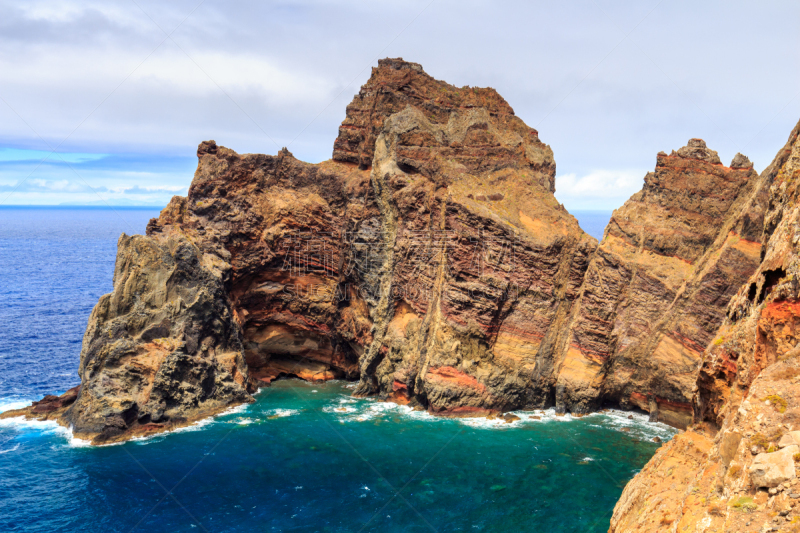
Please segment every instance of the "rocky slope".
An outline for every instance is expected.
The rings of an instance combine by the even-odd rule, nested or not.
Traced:
[[[691,420],[691,400],[697,367],[704,349],[722,323],[728,302],[759,264],[761,230],[767,194],[749,160],[739,153],[728,168],[722,165],[716,152],[709,150],[701,139],[691,139],[688,145],[669,155],[659,152],[655,171],[645,175],[643,189],[614,212],[601,243],[591,260],[570,327],[570,334],[557,382],[557,404],[573,411],[591,410],[600,403],[636,407],[651,413],[651,418],[684,428]]]
[[[785,146],[761,176],[761,185],[769,189],[769,200],[763,226],[760,264],[728,305],[726,319],[704,353],[693,398],[694,428],[665,445],[642,472],[629,483],[614,511],[610,532],[643,531],[797,531],[800,527],[800,488],[795,465],[800,459],[800,361],[797,340],[800,335],[800,289],[797,282],[800,264],[800,123]]]

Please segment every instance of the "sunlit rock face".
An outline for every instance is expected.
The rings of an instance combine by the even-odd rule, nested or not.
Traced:
[[[346,379],[356,381],[355,395],[374,395],[444,415],[479,415],[515,409],[552,406],[579,414],[607,405],[644,409],[654,418],[682,428],[690,421],[698,362],[724,317],[729,300],[758,267],[768,187],[740,154],[727,168],[699,138],[670,155],[661,153],[642,190],[614,213],[602,243],[585,234],[555,198],[555,163],[552,151],[495,90],[452,86],[427,75],[419,64],[385,58],[347,108],[330,160],[315,165],[299,161],[285,148],[276,155],[240,154],[207,140],[197,148],[198,166],[187,197],[176,197],[148,226],[146,236],[120,237],[113,292],[102,297],[91,316],[82,347],[80,392],[50,400],[47,415],[73,427],[75,434],[99,444],[172,428],[251,400],[253,392],[284,375],[310,380]]]
[[[251,399],[252,392],[282,375],[314,380],[341,378],[358,381],[355,394],[382,396],[442,414],[476,414],[553,404],[556,363],[563,349],[565,328],[596,244],[554,198],[555,163],[552,152],[493,89],[457,88],[428,76],[419,65],[398,59],[383,59],[350,105],[334,145],[333,159],[316,165],[298,161],[285,149],[276,155],[238,154],[209,140],[198,147],[198,168],[187,197],[176,197],[148,226],[147,235],[120,238],[113,293],[102,298],[92,314],[81,353],[81,391],[51,412],[82,437],[105,443],[174,427]]]
[[[570,410],[592,410],[599,401],[649,410],[651,417],[684,428],[692,419],[691,403],[697,368],[703,352],[722,323],[728,302],[759,265],[761,244],[761,230],[768,197],[767,188],[745,156],[738,154],[729,168],[721,164],[716,152],[707,148],[704,141],[692,138],[686,146],[670,154],[658,153],[655,170],[645,175],[643,188],[613,213],[600,246],[592,257],[570,327],[569,339],[558,379],[556,404]]]
[[[611,519],[611,532],[676,530],[689,532],[712,531],[765,531],[790,530],[795,520],[799,489],[797,478],[797,439],[800,420],[800,350],[797,345],[800,329],[800,217],[800,122],[786,144],[760,176],[755,198],[767,191],[757,265],[727,306],[725,318],[702,355],[692,403],[694,430],[668,443],[626,487]],[[758,218],[745,216],[739,226],[742,235]]]

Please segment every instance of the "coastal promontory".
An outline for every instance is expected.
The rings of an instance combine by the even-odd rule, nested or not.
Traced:
[[[700,138],[670,153],[659,152],[639,191],[612,215],[600,242],[585,233],[554,196],[556,168],[553,152],[493,88],[455,87],[426,74],[420,65],[399,59],[382,59],[347,108],[329,160],[315,165],[298,160],[285,147],[275,155],[239,154],[210,140],[199,144],[197,169],[186,197],[175,196],[141,235],[119,237],[112,293],[102,296],[90,315],[80,355],[80,386],[1,416],[56,420],[78,437],[99,445],[169,430],[253,400],[254,392],[285,376],[314,381],[341,379],[354,382],[353,394],[397,402],[441,416],[491,416],[508,411],[554,407],[557,413],[583,414],[609,407],[648,412],[651,419],[687,430],[666,444],[627,486],[610,522],[613,531],[768,531],[792,523],[800,491],[794,465],[800,458],[800,397],[798,249],[799,124],[770,166],[759,175],[747,157],[738,153],[728,165]]]

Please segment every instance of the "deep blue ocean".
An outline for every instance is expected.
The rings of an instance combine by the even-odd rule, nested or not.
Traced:
[[[669,439],[675,432],[663,425],[647,423],[645,416],[611,411],[582,418],[556,417],[551,411],[517,413],[522,419],[512,424],[482,419],[440,419],[393,404],[349,397],[351,383],[311,384],[288,379],[261,391],[255,403],[173,433],[116,445],[93,448],[71,438],[68,431],[51,423],[0,420],[0,532],[148,532],[413,532],[417,531],[544,532],[604,532],[622,487],[658,448],[651,438]],[[54,209],[3,207],[0,216],[0,411],[76,386],[81,339],[91,309],[101,294],[110,291],[117,238],[121,232],[140,233],[157,210],[68,208]]]
[[[587,233],[602,242],[604,230],[608,223],[611,217],[612,211],[587,210],[585,211],[569,211],[578,221],[581,228]]]

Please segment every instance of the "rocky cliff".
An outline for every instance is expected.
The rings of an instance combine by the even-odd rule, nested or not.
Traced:
[[[693,399],[694,427],[664,446],[643,470],[628,485],[614,511],[610,532],[643,531],[796,531],[800,522],[800,490],[795,467],[800,458],[800,349],[796,346],[800,331],[800,288],[797,283],[800,267],[800,123],[785,146],[759,179],[759,186],[769,192],[760,241],[759,264],[728,305],[726,317],[702,356]]]
[[[728,464],[750,469],[747,429],[726,429],[738,415],[741,398],[772,398],[757,424],[792,415],[790,393],[757,387],[756,376],[789,350],[795,321],[793,271],[796,164],[796,134],[772,166],[759,177],[742,154],[727,167],[699,138],[670,155],[660,153],[640,192],[614,213],[601,243],[585,234],[555,198],[554,154],[493,89],[457,88],[428,76],[419,65],[398,59],[383,59],[348,107],[329,161],[317,164],[299,162],[285,148],[276,155],[240,154],[209,141],[199,144],[197,170],[186,198],[177,196],[147,227],[147,236],[120,237],[112,293],[102,297],[90,316],[80,359],[81,386],[59,397],[50,396],[24,410],[2,415],[58,419],[78,436],[99,444],[167,430],[250,400],[257,389],[284,375],[313,380],[339,378],[357,381],[355,393],[406,403],[439,415],[479,415],[515,409],[551,406],[580,414],[606,405],[642,409],[677,427],[704,421],[663,448],[626,490],[614,514],[612,530],[625,531],[700,523],[683,509],[699,494],[724,494]],[[769,448],[779,436],[761,429],[758,444]],[[774,370],[796,379],[784,360]]]
[[[697,367],[704,350],[723,321],[728,302],[759,264],[761,230],[767,195],[751,163],[739,153],[728,168],[722,165],[716,152],[709,150],[701,139],[693,139],[677,152],[658,154],[655,171],[644,176],[644,188],[613,213],[602,242],[593,255],[570,324],[569,338],[557,382],[557,404],[574,411],[589,410],[601,403],[638,408],[650,412],[652,418],[683,428],[691,421],[691,402]]]
[[[113,293],[103,297],[91,315],[81,354],[81,391],[47,412],[72,426],[76,435],[100,443],[173,427],[251,399],[251,392],[282,375],[313,379],[358,379],[357,395],[378,395],[442,414],[480,414],[551,402],[551,391],[537,386],[563,347],[563,333],[596,244],[554,198],[555,163],[552,152],[493,89],[457,88],[428,76],[417,63],[383,59],[350,105],[334,145],[334,159],[316,165],[297,161],[286,149],[275,155],[240,155],[211,141],[198,147],[198,167],[187,198],[176,197],[147,228],[147,236],[120,237]]]

